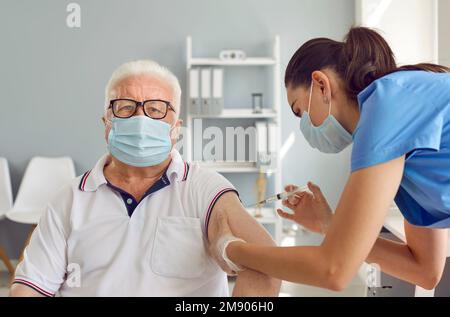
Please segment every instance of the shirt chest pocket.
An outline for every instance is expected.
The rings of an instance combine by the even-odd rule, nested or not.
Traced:
[[[158,219],[153,248],[150,261],[151,263],[151,268],[154,273],[162,276],[174,278],[191,279],[200,277],[205,270],[208,256],[205,249],[200,219],[184,217],[159,217]]]

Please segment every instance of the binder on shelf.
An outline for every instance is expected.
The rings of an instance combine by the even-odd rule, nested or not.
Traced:
[[[256,125],[257,143],[257,167],[270,165],[270,157],[268,154],[268,127],[266,122],[260,121],[262,122],[256,122],[255,127]]]
[[[189,83],[188,81],[189,88],[189,105],[190,113],[195,114],[200,114],[202,109],[201,110],[200,89],[200,77],[199,70],[198,68],[194,68],[189,70]]]
[[[201,71],[201,113],[206,115],[211,114],[211,81],[212,77],[211,72],[211,68],[202,68]]]
[[[212,92],[212,104],[211,111],[212,109],[212,114],[216,115],[220,115],[222,112],[224,104],[223,99],[223,69],[221,68],[215,68],[213,69]]]
[[[279,130],[276,124],[274,123],[268,123],[268,154],[270,157],[270,167],[273,169],[277,167],[276,164],[277,160],[276,160],[278,152],[278,136]]]
[[[276,153],[277,151],[277,143],[278,129],[276,124],[274,123],[268,123],[268,153]]]
[[[267,153],[267,126],[266,122],[261,121],[256,122],[257,140],[257,149],[258,153]]]

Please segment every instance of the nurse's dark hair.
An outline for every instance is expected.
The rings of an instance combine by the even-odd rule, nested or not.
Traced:
[[[309,86],[311,83],[311,76],[314,71],[330,68],[337,72],[343,81],[349,97],[354,98],[375,80],[393,72],[404,70],[420,70],[439,73],[450,72],[450,69],[444,66],[425,63],[397,67],[394,55],[390,47],[385,39],[380,34],[373,30],[365,27],[352,27],[346,36],[344,42],[335,41],[327,38],[318,38],[310,40],[301,46],[292,57],[287,67],[285,75],[285,86],[293,88],[300,86]]]

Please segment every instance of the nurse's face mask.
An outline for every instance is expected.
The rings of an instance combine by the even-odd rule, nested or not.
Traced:
[[[114,116],[111,121],[111,129],[108,136],[108,150],[113,156],[125,164],[137,167],[145,167],[158,165],[168,158],[172,147],[171,138],[170,138],[172,126],[160,119],[155,119],[145,115],[135,115],[125,118],[117,117],[113,110]]]
[[[311,147],[315,148],[324,153],[338,153],[344,150],[349,145],[352,143],[352,135],[346,130],[342,126],[331,113],[331,99],[330,99],[328,116],[322,124],[316,127],[312,122],[309,114],[310,112],[313,87],[313,82],[312,80],[309,98],[308,111],[303,112],[300,122],[300,129],[306,140],[307,140]]]

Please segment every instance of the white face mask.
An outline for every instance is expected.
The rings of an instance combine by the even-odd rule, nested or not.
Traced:
[[[328,116],[322,124],[318,127],[314,126],[309,115],[310,111],[313,87],[313,83],[312,81],[309,98],[308,111],[303,112],[300,122],[300,130],[312,148],[313,147],[324,153],[339,153],[353,142],[352,135],[346,130],[342,126],[331,113],[331,99],[330,101],[329,112]]]

